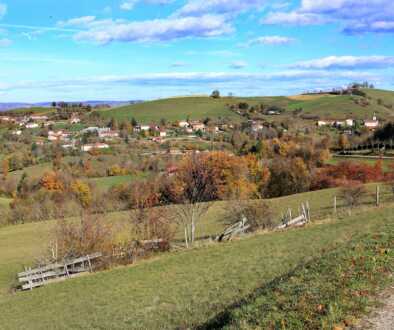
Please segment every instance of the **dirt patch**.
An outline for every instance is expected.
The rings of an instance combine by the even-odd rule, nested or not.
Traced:
[[[374,310],[359,323],[354,329],[357,330],[371,329],[372,330],[390,330],[394,329],[394,286],[392,285],[389,289],[385,290],[379,297],[380,302],[381,300],[382,306]]]

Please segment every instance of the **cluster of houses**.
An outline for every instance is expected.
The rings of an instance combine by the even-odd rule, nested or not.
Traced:
[[[320,127],[333,127],[341,129],[342,128],[353,128],[357,122],[353,119],[347,119],[343,121],[333,120],[320,120],[317,122],[317,126]],[[364,120],[363,123],[364,127],[365,127],[370,130],[376,130],[379,126],[379,121],[376,116],[377,115],[374,115],[372,120]]]

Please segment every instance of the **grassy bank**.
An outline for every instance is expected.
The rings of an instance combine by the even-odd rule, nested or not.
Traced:
[[[318,225],[311,225],[304,229],[292,230],[261,235],[222,245],[214,245],[189,251],[169,254],[128,267],[124,267],[48,286],[31,292],[0,296],[0,324],[5,325],[5,329],[16,329],[21,328],[38,329],[54,327],[61,329],[71,328],[78,329],[86,328],[117,329],[168,329],[192,327],[202,324],[227,310],[230,305],[251,294],[258,288],[269,284],[275,279],[291,272],[299,265],[319,257],[322,253],[359,238],[367,233],[381,233],[383,223],[388,228],[393,228],[394,222],[392,215],[394,208],[374,209],[363,214],[341,220]],[[16,258],[22,251],[12,252]],[[10,249],[14,243],[10,242]]]
[[[200,326],[198,329],[332,329],[336,326],[344,327],[356,324],[374,302],[374,297],[383,288],[392,282],[391,276],[394,270],[394,228],[391,224],[383,223],[379,233],[370,234],[360,239],[355,239],[348,244],[327,253],[306,264],[302,264],[291,272],[257,289],[248,297],[229,307],[227,311]]]

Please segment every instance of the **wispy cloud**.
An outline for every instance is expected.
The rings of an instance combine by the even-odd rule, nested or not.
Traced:
[[[11,45],[12,43],[13,42],[9,39],[7,38],[3,38],[1,39],[0,37],[0,47],[7,47]]]
[[[214,0],[210,1],[202,0],[188,0],[184,6],[175,13],[176,15],[183,16],[202,16],[207,14],[230,15],[235,15],[241,12],[246,11],[253,9],[259,9],[263,8],[266,4],[268,0]]]
[[[291,67],[295,68],[304,69],[379,69],[391,67],[394,67],[394,57],[390,56],[331,56],[297,63]]]
[[[330,1],[322,0],[302,0],[299,8],[293,11],[283,12],[285,11],[273,11],[260,21],[264,24],[279,24],[308,25],[321,24],[329,22],[338,22],[344,25],[344,32],[350,34],[371,32],[394,33],[394,2],[391,0],[334,0]]]
[[[1,19],[6,15],[7,11],[7,5],[3,3],[0,3],[0,19]]]
[[[249,47],[255,45],[286,45],[291,43],[295,41],[295,39],[293,38],[281,36],[260,36],[262,37],[255,38],[250,40],[242,46],[244,46]]]
[[[243,69],[247,67],[247,63],[244,61],[235,61],[231,63],[230,63],[229,67],[233,69]]]
[[[76,41],[89,41],[101,44],[106,44],[117,41],[120,42],[134,42],[169,41],[192,37],[210,37],[221,36],[233,32],[233,27],[228,23],[224,17],[215,15],[206,15],[201,17],[187,17],[160,19],[141,21],[129,21],[119,20],[115,21],[111,20],[95,20],[84,24],[86,30],[77,33],[74,37]]]

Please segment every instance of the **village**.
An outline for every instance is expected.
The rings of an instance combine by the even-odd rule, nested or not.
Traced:
[[[226,124],[216,125],[211,123],[207,124],[198,120],[183,120],[159,125],[153,124],[149,125],[133,123],[127,123],[127,127],[120,128],[112,119],[108,125],[98,126],[89,126],[91,122],[86,115],[80,115],[72,113],[67,120],[53,118],[56,116],[50,115],[43,115],[27,114],[19,116],[14,114],[10,115],[0,115],[0,123],[6,126],[10,130],[10,134],[14,136],[21,136],[26,133],[32,136],[32,142],[39,146],[50,145],[55,145],[67,150],[78,150],[85,152],[104,151],[121,142],[126,139],[133,138],[143,139],[157,144],[161,144],[169,140],[176,140],[182,138],[190,140],[210,139],[214,136],[234,126]],[[174,154],[182,154],[174,150],[170,150]]]

